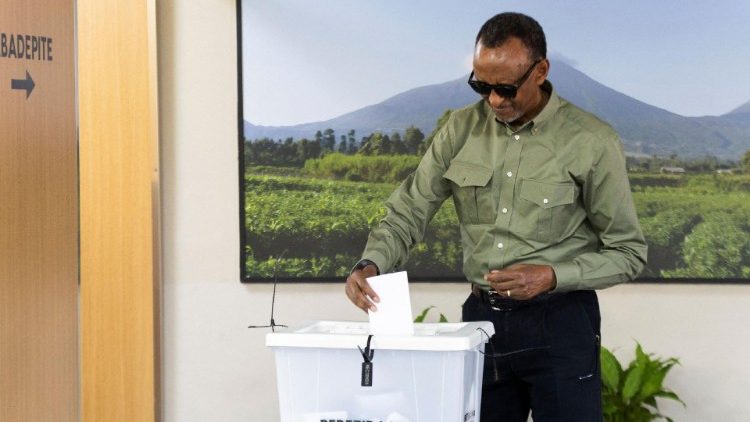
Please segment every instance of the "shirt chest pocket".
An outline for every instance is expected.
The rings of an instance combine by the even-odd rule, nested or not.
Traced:
[[[576,185],[571,182],[556,183],[552,182],[545,182],[529,179],[524,179],[521,184],[519,205],[518,228],[527,235],[536,240],[544,242],[554,242],[560,239],[567,229],[575,211]]]
[[[465,224],[490,224],[494,222],[495,216],[494,207],[492,203],[491,180],[494,170],[476,164],[454,160],[442,177],[452,182],[452,190],[457,213],[460,221]]]

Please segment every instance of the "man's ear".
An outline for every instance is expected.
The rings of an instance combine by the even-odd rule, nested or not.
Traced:
[[[549,60],[545,58],[538,64],[534,72],[534,83],[539,86],[541,86],[547,78],[548,74],[549,74],[550,64]]]

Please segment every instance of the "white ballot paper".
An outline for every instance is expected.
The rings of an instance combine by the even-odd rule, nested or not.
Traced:
[[[404,271],[367,278],[367,281],[380,298],[380,302],[376,303],[377,312],[368,311],[369,317],[369,329],[371,335],[414,335],[414,330],[407,273]]]

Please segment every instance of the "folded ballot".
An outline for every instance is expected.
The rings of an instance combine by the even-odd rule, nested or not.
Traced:
[[[369,317],[369,333],[373,335],[380,335],[409,336],[414,335],[414,329],[407,273],[403,271],[367,278],[368,283],[380,298],[380,302],[376,303],[377,311],[368,311]]]

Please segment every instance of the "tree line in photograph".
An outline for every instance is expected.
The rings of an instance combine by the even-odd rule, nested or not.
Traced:
[[[436,129],[427,136],[418,128],[414,126],[407,127],[402,135],[400,131],[394,131],[389,134],[377,131],[362,137],[357,141],[355,129],[349,130],[346,135],[341,135],[337,143],[335,130],[328,128],[322,131],[318,130],[312,139],[304,138],[296,140],[292,137],[276,140],[268,138],[263,138],[245,141],[244,155],[245,165],[262,166],[283,166],[302,167],[307,160],[321,158],[328,154],[335,153],[346,155],[362,155],[366,156],[381,155],[423,155],[432,141],[437,131],[447,120],[450,115],[451,110],[447,110],[438,120]]]

